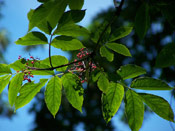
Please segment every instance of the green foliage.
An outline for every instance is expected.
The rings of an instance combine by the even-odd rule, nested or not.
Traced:
[[[45,94],[45,101],[47,106],[49,110],[52,114],[55,118],[55,116],[59,109],[61,102],[62,90],[62,86],[61,79],[56,76],[55,76],[51,78],[48,83],[46,87]]]
[[[140,96],[135,92],[129,89],[130,90],[127,90],[126,94],[125,109],[128,121],[128,123],[130,127],[132,130],[133,131],[139,131],[140,127],[141,128],[144,116],[144,106]]]
[[[66,59],[64,56],[57,55],[53,55],[55,56],[51,56],[52,64],[54,66],[58,66],[63,65],[68,63],[67,57]],[[44,64],[49,66],[47,67],[51,67],[50,64],[49,58],[47,58],[45,59],[41,61],[40,60],[40,64]],[[65,71],[67,68],[67,66],[64,67],[56,69],[58,71]]]
[[[171,86],[170,88],[169,85],[161,80],[156,79],[147,77],[140,77],[142,78],[138,78],[134,80],[131,84],[131,88],[133,88],[145,90],[172,90]]]
[[[118,110],[119,108],[121,103],[124,96],[124,89],[122,85],[118,83],[111,82],[108,87],[108,89],[105,94],[104,92],[102,95],[102,106],[103,116],[106,122],[108,123]]]
[[[12,107],[14,105],[19,91],[21,88],[22,83],[24,74],[23,73],[19,73],[13,77],[11,81],[10,80],[8,95],[9,103]]]
[[[16,110],[22,107],[27,104],[32,100],[45,84],[47,81],[47,79],[40,79],[40,82],[36,84],[33,82],[27,83],[22,86],[19,92],[20,94],[21,95],[17,96],[15,103],[15,110]]]
[[[112,62],[114,58],[114,54],[108,49],[104,46],[101,46],[100,51],[101,56],[106,58],[107,60],[111,62],[111,60]]]
[[[35,45],[44,44],[48,44],[48,42],[46,36],[40,32],[33,31],[35,32],[30,32],[25,36],[21,38],[20,38],[15,42],[16,44],[25,45]]]
[[[67,100],[69,101],[72,106],[81,112],[82,112],[83,98],[84,91],[82,87],[81,86],[80,80],[79,79],[76,75],[69,73],[64,75],[63,74],[62,81],[63,85]]]
[[[11,73],[11,71],[9,67],[7,66],[9,65],[4,64],[0,64],[0,75],[2,75]]]
[[[143,39],[146,34],[149,27],[150,22],[149,9],[149,5],[147,3],[143,3],[139,8],[136,14],[135,21],[135,28],[137,35],[141,38],[139,39]]]
[[[136,65],[129,64],[127,65],[121,66],[117,71],[117,73],[123,80],[133,78],[139,76],[143,74],[146,74],[146,70],[143,68]]]
[[[29,22],[29,31],[35,27],[39,27],[38,28],[46,33],[50,34],[51,33],[49,29],[45,28],[47,27],[51,27],[53,30],[64,12],[65,9],[67,5],[67,0],[52,0],[47,2],[43,4],[42,4],[36,9],[33,11],[32,15],[30,15]]]
[[[175,65],[175,44],[173,43],[166,45],[161,51],[157,57],[156,62],[156,67],[161,67],[162,68],[171,66]]]
[[[96,26],[95,30],[90,32],[88,29],[77,24],[79,22],[85,17],[85,10],[81,10],[85,0],[38,0],[42,4],[35,9],[31,9],[28,14],[29,26],[29,31],[25,36],[18,39],[15,43],[22,45],[30,45],[49,44],[49,57],[43,60],[30,56],[31,59],[21,58],[10,65],[0,64],[0,77],[0,94],[9,83],[8,99],[11,106],[15,105],[15,110],[19,109],[30,102],[36,95],[40,91],[42,87],[46,85],[45,96],[45,102],[47,107],[51,114],[55,117],[61,104],[62,96],[65,95],[69,103],[76,109],[82,112],[84,90],[82,86],[83,82],[87,82],[87,89],[92,83],[98,87],[102,94],[101,100],[102,102],[102,111],[104,119],[107,124],[117,112],[122,102],[125,93],[125,109],[129,125],[132,131],[137,131],[141,128],[144,116],[144,106],[143,102],[153,110],[157,114],[161,117],[169,121],[174,121],[174,114],[168,102],[161,97],[149,94],[135,92],[133,89],[150,90],[173,90],[167,83],[162,80],[156,79],[149,77],[139,77],[140,75],[146,74],[146,70],[139,66],[132,64],[128,64],[121,66],[120,59],[114,59],[114,55],[132,56],[128,48],[123,44],[118,44],[116,41],[128,35],[132,32],[133,27],[124,25],[133,25],[126,23],[120,27],[114,28],[112,26],[119,15],[122,7],[119,6],[115,15],[111,20],[96,22]],[[162,14],[172,23],[174,17],[170,11],[172,9],[167,9],[166,2],[162,4],[154,1],[152,4],[143,2],[136,13],[134,24],[135,30],[140,39],[144,39],[150,24],[150,19],[149,12],[152,8],[156,7],[161,10]],[[157,67],[166,67],[175,65],[175,56],[174,52],[175,48],[174,43],[165,46],[157,57],[156,64]],[[57,55],[51,56],[51,46],[66,51],[73,51],[79,53],[70,61],[63,56]],[[34,77],[33,75],[46,75],[50,78],[47,84],[48,79],[40,79],[40,82],[36,83],[30,79]],[[127,86],[124,80],[137,77],[131,84],[130,87]],[[38,27],[41,31],[31,31],[34,27]],[[69,5],[70,10],[66,10]],[[14,76],[12,80],[10,76]],[[103,59],[104,56],[107,59]]]
[[[124,27],[120,27],[114,30],[111,34],[109,40],[109,42],[112,42],[124,37],[130,34],[133,28],[134,27],[128,27],[130,26],[126,27],[128,26]]]
[[[62,26],[57,26],[59,27],[55,30],[54,34],[60,35],[73,36],[71,37],[85,36],[89,36],[90,33],[89,32],[87,29],[81,26],[74,24],[66,24]]]
[[[143,93],[139,93],[139,94],[142,98],[145,103],[158,115],[163,118],[169,121],[175,122],[174,121],[174,114],[172,109],[171,108],[171,107],[168,102],[164,99],[158,96],[157,96],[150,94]]]
[[[124,45],[116,43],[109,43],[105,44],[107,47],[116,52],[125,56],[131,56],[130,51],[129,53],[128,47],[127,49]]]
[[[76,10],[81,9],[84,3],[84,0],[69,0],[69,8],[72,10]]]
[[[8,84],[11,77],[11,75],[5,75],[1,77],[0,78],[0,84],[1,82],[0,87],[0,95],[4,89],[7,85]]]
[[[53,47],[58,48],[64,51],[67,51],[76,50],[80,49],[84,47],[83,45],[79,40],[69,36],[57,36],[57,37],[53,39],[52,46],[55,46]]]
[[[107,92],[109,84],[109,81],[106,74],[104,72],[102,73],[101,74],[99,77],[97,84],[99,88],[103,93]]]

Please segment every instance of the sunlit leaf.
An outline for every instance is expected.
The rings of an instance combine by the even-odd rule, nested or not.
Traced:
[[[75,108],[81,112],[82,112],[83,99],[84,89],[83,89],[79,79],[78,76],[74,75],[76,74],[66,73],[68,74],[63,75],[62,80],[63,85],[66,96],[66,97],[71,105]]]
[[[102,106],[103,116],[106,122],[107,123],[108,123],[118,110],[122,101],[122,100],[124,96],[124,89],[122,85],[118,83],[114,83],[112,81],[109,85],[107,92],[102,94]]]
[[[11,77],[11,75],[5,75],[1,77],[0,78],[0,95],[2,92],[9,82]]]
[[[131,56],[129,49],[124,45],[123,44],[113,43],[108,43],[104,45],[108,46],[107,47],[116,52],[122,55],[127,56]]]
[[[25,45],[35,45],[44,44],[48,44],[48,42],[46,36],[40,32],[35,32],[37,31],[33,32],[30,32],[26,35],[24,37],[20,38],[15,42],[16,44]]]
[[[45,94],[45,100],[47,107],[53,116],[55,117],[55,116],[59,109],[61,102],[61,98],[62,94],[61,90],[62,88],[62,84],[60,78],[59,78],[56,76],[55,76],[51,78],[46,87]]]
[[[62,26],[66,24],[72,24],[80,22],[84,17],[85,15],[85,10],[72,10],[65,12],[62,16],[59,22],[59,26]]]
[[[76,10],[81,9],[84,3],[84,0],[69,0],[69,8],[72,10]]]
[[[126,36],[130,34],[133,28],[134,27],[120,27],[116,29],[112,32],[111,33],[111,37],[110,35],[109,42],[111,42],[117,40]]]
[[[59,35],[63,35],[75,37],[82,36],[89,36],[90,32],[85,28],[81,26],[74,24],[66,24],[62,26],[62,25],[59,26],[58,24],[58,26],[54,33],[55,34]]]
[[[171,43],[171,44],[166,45],[161,51],[158,55],[156,61],[156,65],[157,67],[161,67],[161,68],[175,65],[175,43]]]
[[[139,93],[139,94],[143,99],[143,100],[156,114],[165,119],[169,121],[174,121],[174,114],[172,109],[171,108],[171,107],[167,101],[161,97],[155,95],[143,93]]]
[[[100,54],[101,56],[106,58],[108,61],[112,62],[114,58],[114,54],[104,46],[103,45],[100,49]]]
[[[4,64],[0,64],[0,75],[8,74],[12,73],[8,65]]]
[[[161,80],[156,79],[148,77],[140,77],[142,78],[138,78],[133,81],[132,80],[131,87],[132,88],[133,88],[145,90],[170,90],[172,89],[168,84]]]
[[[117,73],[123,80],[136,77],[143,74],[146,74],[146,70],[145,69],[141,67],[136,65],[129,64],[127,65],[121,66],[117,71]]]
[[[132,130],[133,131],[139,131],[140,127],[141,128],[144,117],[144,106],[140,96],[135,92],[131,90],[127,90],[126,95],[125,107],[125,111],[127,116],[128,122],[129,125]]]
[[[23,78],[24,80],[24,74],[22,73],[17,73],[12,79],[10,82],[9,86],[8,95],[9,103],[12,107],[13,106],[15,102],[20,89],[21,89]]]
[[[101,91],[105,93],[108,89],[109,83],[109,81],[106,74],[103,72],[104,73],[100,73],[102,74],[100,75],[97,83],[98,87]]]
[[[29,20],[29,31],[35,27],[37,27],[46,33],[51,33],[49,32],[48,32],[48,28],[45,27],[49,27],[45,25],[48,25],[52,27],[52,29],[55,28],[56,25],[64,12],[65,9],[67,5],[67,2],[69,1],[65,0],[51,0],[47,2],[43,4],[42,4],[36,9],[33,11],[33,14]]]
[[[22,59],[18,60],[10,64],[9,63],[9,67],[17,71],[19,71],[25,69],[25,64],[22,63],[21,60]]]
[[[34,82],[30,82],[25,84],[22,86],[20,92],[19,90],[20,95],[18,96],[17,97],[15,104],[15,110],[16,110],[22,107],[30,102],[41,89],[45,84],[46,83],[48,79],[40,79],[40,82],[35,84]]]
[[[52,46],[53,46],[57,48],[64,50],[62,51],[67,51],[76,50],[80,49],[84,47],[83,45],[79,40],[72,37],[66,36],[59,36],[55,38],[52,42]]]
[[[141,38],[139,39],[143,39],[149,27],[150,22],[149,9],[149,5],[145,3],[143,3],[139,8],[136,14],[135,21],[135,28],[137,35]]]

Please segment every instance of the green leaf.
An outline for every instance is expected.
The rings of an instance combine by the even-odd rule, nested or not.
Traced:
[[[47,27],[49,26],[53,28],[51,29],[55,28],[56,25],[64,12],[67,5],[68,0],[51,0],[47,2],[43,4],[42,4],[36,9],[33,11],[33,15],[31,17],[29,21],[29,31],[35,27],[39,27],[38,28],[46,33],[49,33],[49,35],[51,31],[49,31]]]
[[[71,37],[85,36],[89,36],[90,32],[85,28],[81,26],[74,24],[65,24],[62,26],[63,25],[58,25],[57,29],[55,30],[54,34],[60,35],[73,36]]]
[[[126,95],[125,107],[125,111],[127,116],[128,122],[129,125],[132,130],[133,131],[139,131],[140,127],[141,128],[144,116],[144,106],[140,96],[135,92],[131,90],[127,90]]]
[[[51,56],[52,65],[55,67],[58,66],[63,65],[68,63],[68,59],[66,57],[58,55],[53,55],[55,56]],[[42,64],[45,64],[49,66],[50,67],[51,67],[50,64],[49,58],[47,58],[39,62]],[[55,69],[58,71],[65,71],[67,68],[67,66],[64,67]]]
[[[12,107],[13,106],[16,100],[17,94],[18,96],[19,91],[21,88],[24,77],[24,74],[23,73],[19,73],[15,75],[10,82],[9,86],[8,95],[9,103]]]
[[[10,64],[9,67],[17,71],[24,70],[25,68],[25,64],[23,64],[21,59],[16,61],[15,62]]]
[[[20,38],[15,42],[16,44],[25,45],[35,45],[44,44],[48,44],[48,42],[46,36],[40,32],[35,32],[37,31],[33,32],[30,32],[26,35],[24,37]]]
[[[143,3],[139,8],[136,14],[135,21],[135,28],[137,35],[141,38],[139,39],[143,39],[149,27],[150,22],[149,9],[149,5],[145,3]]]
[[[66,73],[68,74],[63,75],[62,80],[63,85],[66,96],[66,97],[71,105],[75,108],[81,112],[82,112],[83,99],[84,89],[83,89],[79,79],[78,76],[74,75],[76,74]]]
[[[161,67],[162,68],[171,66],[175,65],[175,43],[171,43],[171,44],[166,45],[161,51],[158,56],[156,60],[156,67]]]
[[[110,51],[104,46],[103,45],[100,49],[100,54],[101,56],[106,58],[108,61],[112,62],[114,58],[114,54]]]
[[[115,41],[126,36],[130,34],[133,28],[134,27],[121,27],[119,28],[118,28],[112,32],[110,38],[109,37],[109,42]]]
[[[59,22],[59,26],[62,26],[66,24],[72,24],[80,22],[84,17],[85,15],[85,10],[72,10],[65,12],[62,16]]]
[[[117,73],[123,80],[133,78],[143,74],[146,74],[146,70],[145,69],[141,67],[136,65],[129,64],[127,65],[121,66],[117,71]]]
[[[122,44],[114,43],[107,43],[106,46],[112,50],[122,55],[127,56],[131,56],[130,52],[126,46]]]
[[[79,49],[84,48],[83,44],[78,40],[72,37],[66,36],[59,36],[55,38],[52,42],[52,46],[55,46],[53,47],[58,48],[64,51],[78,50]]]
[[[62,86],[61,79],[56,76],[55,76],[51,78],[46,87],[45,94],[45,100],[47,107],[51,113],[54,117],[55,119],[55,116],[59,109],[61,102],[61,97],[62,93],[61,95]]]
[[[40,30],[41,30],[45,32],[47,34],[51,34],[52,30],[52,28],[49,23],[50,22],[43,22],[41,23],[37,26]],[[29,23],[31,20],[32,16],[35,10],[34,9],[30,9],[30,10],[27,15],[28,17]],[[29,24],[29,26],[30,26],[30,22]],[[30,28],[30,27],[29,27],[29,28]]]
[[[122,101],[122,100],[124,96],[124,89],[122,85],[118,83],[113,83],[112,81],[109,85],[107,92],[102,94],[102,106],[103,116],[106,122],[108,123],[118,110]]]
[[[172,109],[171,108],[171,107],[167,101],[161,97],[155,95],[143,93],[139,93],[139,94],[143,99],[143,100],[156,114],[165,119],[169,121],[175,122],[174,121],[174,114]]]
[[[131,87],[132,88],[133,88],[145,90],[170,90],[173,88],[169,87],[169,85],[161,80],[156,79],[147,77],[142,77],[137,79],[136,78],[133,82],[132,80]]]
[[[12,73],[8,65],[4,64],[0,64],[0,75],[9,74],[11,74]]]
[[[69,0],[69,8],[72,10],[76,10],[81,9],[84,3],[84,0]]]
[[[109,26],[103,34],[103,36],[101,36],[103,31],[104,31],[106,27],[108,24],[108,22],[102,22],[104,23],[100,24],[97,23],[98,26],[94,28],[97,30],[94,30],[94,33],[92,30],[91,39],[94,43],[97,43],[100,38],[100,42],[103,43],[107,43],[105,42],[109,40],[110,32],[111,34],[111,29]]]
[[[91,77],[93,82],[96,82],[99,78],[100,77],[102,72],[97,69],[92,72],[91,73]]]
[[[20,93],[19,97],[18,95],[15,103],[15,110],[16,110],[22,107],[30,102],[41,89],[45,84],[46,83],[48,79],[40,79],[40,82],[35,84],[34,82],[30,82],[23,85],[19,93]]]
[[[0,77],[0,95],[2,92],[9,82],[11,77],[11,75],[7,75]]]
[[[97,84],[99,89],[104,93],[106,93],[107,89],[108,91],[109,81],[106,74],[104,72],[102,73],[101,74],[98,80]]]

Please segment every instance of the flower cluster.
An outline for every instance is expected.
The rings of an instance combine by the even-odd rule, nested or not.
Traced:
[[[83,48],[79,50],[81,51],[76,55],[77,58],[73,61],[76,62],[68,71],[73,73],[77,72],[76,73],[79,77],[81,81],[81,83],[83,83],[87,81],[87,78],[86,78],[84,73],[88,67],[89,68],[92,70],[92,71],[96,69],[97,68],[95,64],[90,61],[86,61],[82,60],[82,61],[80,60],[86,57],[91,54],[87,49]],[[77,62],[78,61],[80,62]]]
[[[40,61],[37,61],[40,59],[36,58],[32,57],[34,56],[30,56],[30,58],[24,58],[20,56],[18,56],[18,59],[21,60],[21,61],[24,65],[25,63],[27,67],[29,64],[34,66],[35,63]],[[30,71],[24,70],[23,69],[24,75],[24,81],[27,80],[29,82],[31,82],[31,78],[33,78],[34,77],[32,73]],[[18,70],[17,72],[19,72]]]

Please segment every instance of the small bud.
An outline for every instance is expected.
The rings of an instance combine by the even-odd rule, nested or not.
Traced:
[[[34,64],[34,61],[31,61],[31,64]]]

